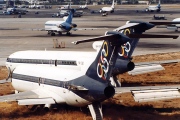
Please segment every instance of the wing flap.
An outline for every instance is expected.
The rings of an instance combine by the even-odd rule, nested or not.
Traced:
[[[156,64],[151,64],[149,65],[142,65],[134,68],[133,70],[128,72],[129,75],[135,75],[147,73],[152,72],[163,70],[164,70],[164,67],[160,66],[162,65]]]
[[[47,104],[55,104],[55,101],[51,98],[41,98],[37,99],[28,99],[18,100],[18,104],[21,105],[34,105]]]
[[[135,101],[138,102],[145,102],[159,100],[171,99],[176,98],[180,98],[180,94],[179,89],[175,88],[177,89],[167,89],[151,90],[147,90],[135,91],[131,91],[131,92],[133,96]]]

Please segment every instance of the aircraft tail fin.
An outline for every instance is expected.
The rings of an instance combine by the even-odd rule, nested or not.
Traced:
[[[66,22],[70,24],[72,23],[73,15],[75,11],[74,9],[71,9],[67,18],[65,21]]]
[[[118,56],[119,47],[125,43],[131,40],[130,38],[126,36],[121,33],[113,31],[110,35],[109,35],[108,31],[105,36],[102,36],[94,38],[84,40],[80,41],[76,41],[75,44],[86,42],[90,42],[95,41],[104,40],[102,45],[95,59],[91,64],[87,70],[86,73],[87,76],[93,79],[103,83],[109,83],[109,81],[111,74],[113,68],[115,64],[115,62]]]
[[[132,40],[126,43],[119,48],[119,53],[117,54],[119,54],[118,58],[123,59],[131,59],[132,54],[134,51],[134,50],[138,43],[140,37],[141,38],[171,38],[175,39],[179,36],[165,35],[155,35],[141,34],[147,30],[152,28],[157,25],[162,24],[170,24],[173,22],[163,22],[165,23],[157,22],[151,22],[147,23],[149,22],[133,21],[128,21],[126,24],[126,25],[120,27],[114,30],[115,31],[117,31],[122,33],[127,36],[131,38]]]
[[[115,31],[121,32],[122,33],[127,36],[130,35],[137,34],[135,35],[140,35],[147,30],[153,27],[154,27],[154,25],[149,23],[138,21],[129,21],[125,24],[127,25],[121,26],[121,27],[114,30]],[[119,54],[118,58],[123,59],[131,59],[131,56],[133,52],[139,41],[139,38],[132,38],[132,40],[126,43],[119,48],[119,53],[117,54]]]
[[[115,0],[113,0],[111,8],[114,8],[114,3],[115,5],[114,1]]]
[[[160,0],[159,1],[159,2],[157,6],[159,8],[161,8],[161,4]]]

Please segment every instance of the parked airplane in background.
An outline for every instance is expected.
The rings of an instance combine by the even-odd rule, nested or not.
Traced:
[[[160,3],[161,5],[160,0],[159,1],[158,5],[154,6],[147,6],[149,7],[144,10],[147,12],[155,12],[153,11],[160,12],[161,11],[161,7]]]
[[[101,13],[105,13],[108,12],[113,13],[114,11],[114,0],[113,0],[112,5],[111,7],[102,7],[99,12]]]
[[[14,8],[7,8],[7,10],[2,12],[4,13],[3,14],[9,15],[16,14],[26,14],[27,12],[26,8],[18,8],[12,7]]]
[[[48,31],[48,34],[51,34],[51,36],[55,36],[55,32],[59,34],[60,36],[62,33],[66,33],[68,35],[72,34],[69,32],[72,30],[76,31],[79,30],[88,30],[101,29],[99,28],[77,28],[77,25],[73,23],[72,24],[73,14],[75,11],[76,10],[72,9],[71,10],[66,20],[64,21],[47,21],[45,24],[45,29],[39,29],[42,31]]]
[[[40,5],[36,5],[35,2],[33,5],[29,5],[29,9],[40,9],[42,7]]]
[[[71,0],[68,4],[61,7],[59,8],[62,9],[72,9],[71,6]]]
[[[178,30],[179,27],[180,29],[180,24],[175,24],[175,22],[180,22],[180,18],[176,18],[172,20],[172,24],[164,26],[157,26],[157,28],[167,28],[169,30],[173,30],[177,32]]]
[[[75,44],[104,40],[98,52],[94,58],[83,64],[83,69],[79,70],[78,69],[74,69],[69,66],[69,68],[65,68],[49,66],[33,65],[21,65],[15,68],[12,73],[12,85],[16,91],[16,94],[0,96],[0,102],[17,101],[19,105],[45,105],[45,107],[51,107],[52,104],[66,104],[79,107],[88,106],[92,116],[93,120],[102,120],[103,118],[101,102],[114,96],[115,92],[116,93],[132,92],[133,96],[136,101],[141,102],[148,100],[167,99],[180,97],[179,92],[179,86],[161,86],[131,87],[122,87],[114,88],[111,84],[110,78],[119,55],[119,48],[123,48],[121,46],[129,42],[130,43],[134,40],[132,39],[122,33],[115,31],[110,32],[106,32],[105,36],[103,36],[72,42]],[[143,30],[149,29],[153,27],[150,23],[142,23],[138,22],[140,23],[135,23],[124,26],[118,29],[122,29],[134,28],[137,33],[140,27],[145,26]],[[149,37],[146,35],[136,35],[135,34],[136,38],[141,37]],[[143,94],[146,93],[146,95]]]
[[[88,9],[87,5],[87,1],[85,4],[85,5],[78,6],[80,7],[78,8],[84,9]]]

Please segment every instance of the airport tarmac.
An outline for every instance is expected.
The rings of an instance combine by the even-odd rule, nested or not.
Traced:
[[[99,14],[92,14],[86,10],[86,14],[82,17],[74,18],[72,22],[78,24],[78,28],[85,28],[83,27],[92,28],[101,28],[103,29],[96,30],[76,31],[72,31],[72,36],[67,36],[64,34],[61,36],[57,36],[59,35],[53,37],[48,35],[46,31],[33,31],[30,29],[40,28],[44,28],[44,23],[49,20],[59,20],[63,18],[51,18],[51,14],[57,10],[55,9],[41,10],[40,15],[33,14],[34,10],[29,11],[26,15],[22,15],[22,18],[16,18],[12,15],[0,15],[0,24],[1,22],[0,31],[0,66],[4,66],[7,57],[11,54],[17,51],[28,50],[51,50],[58,51],[65,50],[72,51],[70,50],[83,51],[93,51],[92,47],[92,43],[87,43],[76,45],[71,44],[72,41],[80,40],[93,37],[102,36],[107,31],[111,31],[116,28],[125,24],[129,20],[139,20],[148,22],[149,21],[156,21],[152,20],[153,14],[160,15],[164,15],[168,19],[163,21],[171,21],[175,18],[179,18],[180,10],[175,7],[163,8],[162,6],[162,12],[157,14],[156,12],[152,13],[148,13],[140,12],[136,13],[137,7],[134,8],[132,7],[121,6],[116,12],[105,17],[103,17]],[[134,55],[154,54],[158,53],[179,52],[180,50],[180,37],[177,39],[168,39],[170,38],[164,39],[140,39],[139,43],[133,54]],[[179,35],[179,32],[170,31],[164,28],[153,28],[145,33],[156,34],[160,34]],[[53,48],[53,39],[57,39],[60,42],[65,42],[65,48]],[[138,7],[138,9],[143,8],[144,7]],[[43,18],[43,13],[45,14]]]

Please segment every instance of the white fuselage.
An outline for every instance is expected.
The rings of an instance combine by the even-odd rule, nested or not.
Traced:
[[[173,22],[180,22],[180,18],[176,18],[171,21]],[[180,24],[176,24],[177,27],[180,27]]]
[[[16,68],[13,72],[14,79],[13,77],[12,80],[12,85],[14,88],[15,89],[20,92],[27,91],[32,91],[38,89],[42,90],[41,91],[39,98],[43,98],[47,95],[53,98],[56,103],[65,103],[69,105],[78,106],[84,106],[90,104],[90,101],[88,101],[80,97],[68,89],[67,90],[68,82],[71,80],[79,77],[83,75],[83,73],[79,70],[67,69],[56,67],[43,66],[35,65],[23,65],[16,67]],[[21,76],[20,78],[20,75],[23,75],[23,77]],[[20,79],[18,79],[18,75]],[[44,93],[41,92],[44,91]]]
[[[155,11],[159,10],[158,6],[150,6],[148,7],[149,11]]]
[[[112,3],[111,7],[103,7],[100,9],[100,13],[105,12],[112,12],[110,13],[114,12],[114,0],[112,2]]]
[[[103,6],[102,11],[109,12],[113,11],[115,9],[111,7],[104,7]]]
[[[86,60],[87,61],[92,61],[97,54],[97,52],[81,52],[77,51],[72,52],[66,51],[20,51],[12,54],[8,57],[6,63],[6,67],[11,71],[13,71],[17,66],[27,64],[36,64],[44,66],[55,66],[63,68],[69,68],[70,65],[71,67],[71,68],[79,70],[84,68],[81,67],[84,66]]]
[[[45,29],[46,31],[50,31],[59,32],[57,31],[63,32],[67,32],[65,30],[59,27],[60,24],[64,22],[65,21],[47,21],[45,24]]]
[[[172,25],[167,25],[166,29],[167,28],[169,30],[178,31],[178,29],[180,26],[180,24],[170,24]],[[171,21],[173,22],[180,22],[180,18],[176,18]]]

